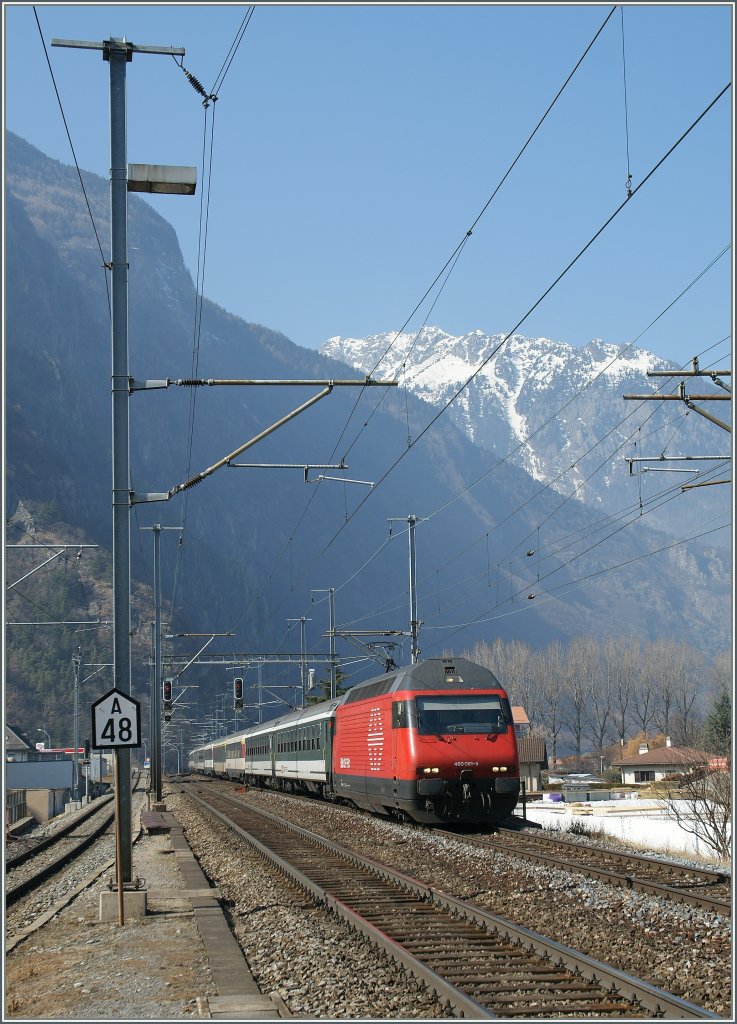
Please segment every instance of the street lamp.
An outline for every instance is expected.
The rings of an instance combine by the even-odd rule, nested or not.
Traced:
[[[154,165],[128,165],[126,138],[126,67],[136,53],[184,56],[184,48],[136,45],[123,38],[111,38],[98,42],[52,39],[52,45],[102,51],[103,58],[110,65],[110,178],[111,246],[111,282],[112,388],[113,604],[114,686],[125,693],[131,693],[130,609],[130,512],[132,504],[129,465],[129,404],[131,385],[128,363],[128,294],[127,193],[131,180],[131,190],[157,191],[193,194],[195,185],[193,169],[162,168]],[[132,881],[132,810],[129,748],[122,747],[115,752],[120,814],[116,815],[117,870],[119,888]],[[120,923],[124,920],[121,908]]]
[[[37,731],[44,733],[47,739],[48,743],[48,748],[51,749],[51,744],[50,735],[46,729],[41,728],[37,728],[36,732]]]

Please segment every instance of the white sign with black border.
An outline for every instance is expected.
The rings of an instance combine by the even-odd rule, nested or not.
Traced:
[[[92,748],[97,749],[140,748],[142,744],[141,737],[141,719],[139,702],[114,687],[92,704]]]

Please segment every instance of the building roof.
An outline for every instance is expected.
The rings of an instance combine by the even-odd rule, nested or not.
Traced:
[[[687,747],[664,747],[642,753],[623,757],[613,760],[611,765],[615,767],[666,766],[685,766],[707,764],[710,756],[702,751]]]
[[[27,737],[19,727],[5,724],[5,747],[7,751],[20,750],[31,750],[35,749],[31,744]]]
[[[512,710],[513,722],[515,726],[520,725],[530,725],[529,720],[527,715],[523,706],[512,706],[511,709]]]
[[[535,736],[519,737],[517,741],[519,759],[521,763],[537,763],[541,764],[543,768],[548,769],[548,761],[545,740],[541,737]]]

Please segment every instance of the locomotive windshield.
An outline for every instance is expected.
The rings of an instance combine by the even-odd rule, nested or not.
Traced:
[[[511,716],[508,701],[493,695],[464,695],[452,696],[419,696],[415,699],[417,731],[421,734],[429,735],[433,734],[472,733],[497,734],[506,733]]]

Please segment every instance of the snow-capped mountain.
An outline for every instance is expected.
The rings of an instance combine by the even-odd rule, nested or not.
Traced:
[[[691,415],[683,402],[625,402],[624,394],[674,393],[678,379],[663,377],[647,378],[647,371],[677,369],[676,365],[634,346],[618,346],[595,340],[580,349],[561,341],[512,335],[505,343],[503,334],[488,335],[478,330],[456,337],[436,327],[425,327],[417,334],[380,333],[362,339],[331,337],[321,348],[322,353],[385,377],[393,376],[416,395],[437,408],[451,404],[447,413],[475,444],[524,468],[534,479],[608,513],[640,500],[654,500],[655,494],[688,478],[655,474],[649,463],[634,463],[632,477],[626,458],[689,454],[719,454],[730,449],[723,432],[697,415]],[[693,519],[688,503],[674,501],[659,526],[677,533]],[[410,436],[417,436],[427,421],[407,424]],[[699,389],[709,386],[702,377]]]

